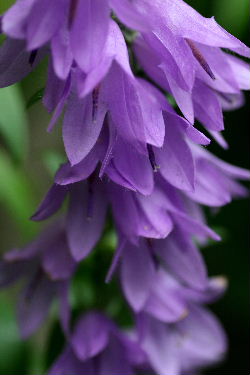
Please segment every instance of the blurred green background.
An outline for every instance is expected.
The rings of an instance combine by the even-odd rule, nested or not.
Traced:
[[[0,89],[0,202],[1,252],[24,244],[41,230],[42,225],[30,222],[29,218],[52,181],[53,174],[59,164],[64,158],[60,127],[56,128],[52,135],[45,132],[49,117],[39,99],[46,77],[46,61],[20,84],[4,89]],[[234,202],[217,213],[209,216],[210,225],[223,232],[223,241],[212,245],[202,250],[206,259],[210,275],[224,274],[229,280],[229,288],[223,299],[211,307],[220,318],[229,336],[230,349],[226,360],[218,367],[208,370],[205,374],[218,375],[245,375],[249,373],[249,274],[248,270],[249,258],[249,209],[248,200]],[[60,349],[61,335],[54,312],[46,325],[33,337],[25,342],[20,341],[16,324],[14,306],[17,289],[0,292],[0,374],[5,375],[23,374],[41,375],[44,369]],[[230,32],[248,44],[249,0],[190,0],[187,2],[206,16],[215,15],[217,21]],[[209,148],[225,160],[237,165],[249,168],[249,97],[246,106],[240,110],[224,113],[226,128],[224,134],[231,148],[226,152],[214,144]],[[94,292],[91,288],[91,280],[86,277],[85,284],[85,291],[76,288],[75,296],[84,300],[85,308],[91,305]],[[120,316],[121,306],[117,306],[111,301],[108,307],[113,314],[118,314],[121,321],[128,322],[127,316]],[[0,13],[9,7],[10,1],[0,1]],[[105,238],[106,247],[113,249],[113,238]],[[112,293],[114,286],[109,286],[105,293]],[[109,258],[100,263],[108,264]],[[102,275],[96,275],[101,282]],[[52,335],[47,334],[52,327]]]

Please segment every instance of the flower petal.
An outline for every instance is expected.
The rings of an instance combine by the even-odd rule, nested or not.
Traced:
[[[145,325],[143,339],[141,344],[143,348],[147,354],[151,365],[158,375],[164,375],[169,374],[174,375],[181,375],[180,359],[178,356],[178,350],[176,342],[176,336],[174,330],[171,330],[171,328],[155,319],[151,318],[145,317],[146,322],[144,322]]]
[[[93,248],[101,235],[104,226],[107,204],[104,193],[99,185],[95,184],[90,188],[86,183],[77,183],[72,189],[69,209],[67,219],[67,228],[66,228],[69,245],[72,256],[78,261],[86,257]]]
[[[150,292],[151,287],[155,276],[155,272],[153,260],[150,254],[149,249],[145,245],[138,247],[131,244],[127,243],[123,251],[121,266],[121,276],[122,286],[126,297],[128,301],[136,312],[140,311],[143,307]]]
[[[27,30],[28,50],[32,50],[36,49],[40,47],[52,38],[53,36],[62,24],[65,18],[65,14],[68,8],[67,0],[53,0],[52,2],[49,0],[45,0],[41,1],[36,1],[30,12],[29,17],[27,24]]]
[[[32,278],[26,288],[21,295],[19,300],[18,307],[17,316],[21,334],[22,338],[26,338],[35,332],[39,327],[42,323],[46,317],[49,311],[50,306],[54,296],[55,290],[55,286],[45,277],[37,271]]]
[[[42,265],[45,272],[49,275],[52,280],[56,280],[67,279],[72,275],[76,267],[76,263],[72,257],[69,250],[66,237],[64,233],[60,233],[54,240],[50,245],[48,249],[45,249],[42,255]]]
[[[99,63],[108,33],[109,21],[109,8],[107,0],[78,0],[77,13],[74,18],[71,30],[71,35],[70,37],[73,54],[76,61],[82,70],[86,73],[92,70]]]
[[[73,165],[78,164],[91,150],[95,144],[98,138],[102,128],[104,119],[106,112],[106,108],[103,104],[100,97],[97,98],[97,103],[92,103],[95,101],[90,94],[85,99],[79,99],[76,94],[72,94],[69,99],[68,104],[64,118],[63,129],[63,139],[67,155],[72,166]]]
[[[67,347],[55,362],[50,369],[48,373],[48,375],[67,375],[69,374],[74,375],[78,375],[81,373],[83,374],[94,375],[94,369],[92,361],[83,362],[78,359],[75,355],[74,352],[71,347]]]
[[[184,234],[176,230],[166,238],[167,239],[154,241],[154,247],[169,269],[178,277],[190,286],[199,290],[204,290],[208,283],[207,276],[206,268],[203,260],[201,255],[199,251],[193,243]]]
[[[45,197],[39,206],[37,210],[33,215],[31,218],[34,221],[39,221],[47,219],[49,217],[59,210],[63,203],[66,196],[68,192],[68,187],[66,186],[62,186],[54,183],[47,193]]]
[[[108,343],[109,339],[109,329],[110,329],[108,321],[101,315],[97,313],[93,312],[82,317],[77,323],[72,336],[71,343],[75,353],[80,360],[84,361],[95,356],[104,350]]]
[[[160,172],[165,179],[174,186],[180,189],[189,191],[194,189],[194,183],[195,173],[193,157],[188,145],[185,141],[178,127],[179,117],[173,114],[165,112],[164,116],[166,127],[164,144],[162,149],[154,149],[157,164]]]
[[[53,63],[55,71],[55,72],[60,79],[65,80],[67,77],[70,71],[73,60],[73,58],[69,42],[69,33],[66,27],[65,26],[66,22],[63,27],[61,27],[58,31],[53,37],[51,43],[51,50],[53,59]]]

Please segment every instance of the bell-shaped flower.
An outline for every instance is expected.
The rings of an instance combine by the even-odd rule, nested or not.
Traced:
[[[131,336],[117,328],[114,323],[105,316],[99,313],[92,311],[84,316],[80,317],[75,326],[70,339],[70,343],[52,366],[48,373],[52,375],[83,374],[103,375],[105,374],[116,375],[132,375],[136,373],[136,368],[146,361],[147,357],[136,341]]]
[[[21,279],[25,279],[26,283],[20,295],[17,310],[17,317],[22,337],[26,338],[35,332],[43,322],[48,314],[52,303],[55,298],[59,298],[60,308],[60,317],[62,326],[65,333],[68,334],[69,328],[70,308],[68,298],[68,293],[69,281],[76,267],[76,263],[70,254],[65,233],[62,224],[57,222],[52,225],[46,230],[35,240],[21,250],[15,249],[6,253],[1,263],[1,287],[5,287],[14,283]]]
[[[196,305],[192,305],[188,314],[185,318],[178,322],[173,324],[166,324],[155,319],[144,313],[138,316],[138,328],[141,340],[141,345],[147,354],[151,365],[157,374],[163,375],[168,374],[179,375],[192,372],[193,373],[202,368],[214,364],[223,359],[227,348],[227,341],[221,325],[212,313]]]

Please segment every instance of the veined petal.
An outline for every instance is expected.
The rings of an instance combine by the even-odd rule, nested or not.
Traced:
[[[106,112],[106,108],[102,101],[101,96],[98,92],[92,94],[98,97],[93,97],[90,95],[83,99],[79,99],[76,94],[72,94],[69,99],[64,119],[63,128],[63,136],[65,148],[71,165],[77,164],[91,151],[97,140],[101,131]]]
[[[72,65],[73,59],[72,51],[71,50],[69,36],[69,32],[67,28],[65,23],[53,37],[51,43],[51,50],[53,59],[53,63],[55,72],[60,79],[65,80],[69,74]]]
[[[132,3],[128,0],[125,0],[121,2],[120,0],[109,0],[109,2],[114,11],[122,22],[124,22],[129,28],[140,31],[147,31],[151,30],[151,24],[150,19],[145,15],[147,14],[143,14],[143,7],[140,7],[140,3],[139,5],[137,1]]]
[[[206,268],[200,252],[188,237],[176,229],[172,234],[165,239],[161,240],[154,241],[154,248],[166,264],[169,269],[178,277],[190,286],[199,290],[204,290],[208,282]]]
[[[100,61],[97,66],[93,67],[83,79],[82,77],[78,83],[78,85],[81,98],[85,96],[89,93],[96,87],[97,87],[109,71],[114,60],[117,62],[124,72],[126,72],[129,76],[133,77],[129,62],[129,58],[126,44],[122,33],[119,27],[114,21],[110,20],[109,23],[109,30],[108,34],[102,55]]]
[[[220,131],[224,129],[224,126],[222,110],[220,103],[215,93],[210,88],[200,81],[196,80],[193,92],[194,108],[195,113],[195,117],[206,127],[211,130]]]
[[[109,8],[107,0],[78,0],[77,13],[74,18],[71,30],[71,35],[70,37],[73,54],[76,61],[82,70],[87,73],[97,66],[101,59],[102,53],[108,33],[109,21]]]
[[[105,96],[109,106],[110,114],[115,125],[118,133],[125,140],[135,145],[139,152],[146,154],[146,145],[145,128],[143,118],[141,105],[140,104],[139,93],[136,87],[136,83],[135,78],[128,76],[115,61],[105,81]]]
[[[243,61],[236,57],[228,54],[224,54],[232,70],[234,76],[241,90],[250,90],[250,68],[249,64],[244,61]]]
[[[137,152],[137,150],[131,145],[125,142],[120,138],[116,143],[112,153],[113,155],[113,163],[121,175],[133,186],[135,190],[145,195],[148,195],[152,192],[154,183],[153,178],[153,172],[148,157]]]
[[[119,230],[126,238],[128,235],[131,242],[136,243],[137,231],[138,225],[140,220],[137,206],[132,193],[129,191],[114,183],[110,182],[108,185],[108,191],[110,200],[112,205],[112,209],[116,224]]]
[[[197,160],[197,179],[195,188],[194,192],[187,192],[186,194],[192,199],[198,203],[214,207],[219,206],[225,205],[231,201],[231,197],[229,191],[229,179],[224,175],[215,167],[204,160]]]
[[[68,0],[44,0],[42,1],[36,1],[30,12],[28,21],[27,26],[27,34],[28,50],[32,50],[36,49],[40,47],[52,38],[61,26],[65,18],[65,14],[68,8]]]
[[[122,257],[121,266],[121,276],[122,286],[126,297],[128,301],[136,312],[140,311],[143,307],[149,295],[155,275],[155,270],[153,260],[148,248],[142,244],[138,247],[131,244],[127,243],[124,248]]]
[[[231,56],[225,53],[220,49],[216,47],[206,46],[199,43],[195,44],[205,60],[208,64],[212,71],[215,79],[213,79],[202,69],[198,69],[197,73],[197,77],[205,83],[214,89],[220,92],[231,93],[239,93],[239,86],[237,82],[236,77],[227,59],[227,56]]]
[[[88,186],[91,182],[81,183],[75,184],[72,189],[69,209],[67,219],[66,232],[71,253],[74,259],[78,261],[86,257],[93,248],[101,235],[104,225],[106,213],[107,203],[103,192],[99,185],[98,185],[93,182],[93,186]]]
[[[145,34],[144,37],[145,41],[149,44],[150,47],[155,49],[155,53],[159,55],[160,64],[164,65],[165,69],[176,81],[179,87],[186,91],[190,91],[193,87],[195,75],[195,70],[194,66],[192,62],[194,58],[190,50],[185,41],[181,38],[173,34],[169,28],[162,26],[155,31],[151,34]]]
[[[140,103],[141,107],[145,130],[145,138],[147,143],[154,146],[158,147],[162,147],[164,141],[165,133],[165,126],[161,106],[157,96],[155,98],[153,90],[149,90],[151,85],[144,82],[144,84],[138,86]]]
[[[174,2],[171,0],[160,0],[155,4],[158,9],[158,15],[162,14],[165,22],[181,36],[206,45],[217,47],[228,48],[244,56],[249,56],[249,49],[241,42],[230,34],[220,26],[217,23],[214,18],[205,18],[185,2],[181,0],[175,0]]]
[[[189,191],[194,189],[194,183],[195,173],[193,157],[188,145],[185,141],[178,126],[179,119],[178,116],[165,112],[164,116],[166,127],[164,144],[162,149],[155,148],[154,150],[157,164],[160,172],[165,179],[174,186],[180,189]]]
[[[159,68],[161,61],[158,55],[152,53],[151,49],[149,47],[145,42],[141,35],[139,35],[135,40],[133,45],[133,49],[140,64],[143,69],[159,86],[164,88],[165,90],[170,91],[168,83],[165,75],[162,69]]]

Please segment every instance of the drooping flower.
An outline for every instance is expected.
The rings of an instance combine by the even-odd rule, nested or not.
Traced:
[[[66,195],[70,193],[70,202],[66,227],[66,231],[72,255],[79,260],[88,255],[100,237],[103,230],[107,206],[111,205],[115,225],[121,236],[132,243],[137,244],[140,237],[160,239],[165,238],[172,232],[173,228],[180,228],[184,235],[191,236],[195,235],[204,239],[208,237],[218,240],[218,235],[208,228],[199,211],[199,207],[196,202],[214,207],[222,206],[230,201],[232,196],[245,196],[247,190],[234,180],[249,178],[249,172],[243,169],[229,165],[212,156],[209,152],[196,145],[185,144],[190,153],[190,158],[194,158],[195,179],[194,188],[190,190],[178,190],[165,179],[167,174],[163,165],[156,174],[150,171],[154,178],[154,186],[152,192],[144,196],[141,191],[136,189],[136,184],[131,185],[125,178],[124,172],[128,170],[128,163],[121,164],[125,169],[117,169],[110,173],[107,165],[106,168],[108,178],[104,176],[101,181],[98,176],[102,167],[98,167],[98,161],[103,149],[105,142],[100,141],[85,160],[72,167],[68,164],[62,165],[55,177],[55,183],[49,191],[32,219],[40,221],[47,218],[59,209]],[[178,171],[178,165],[172,168],[176,175],[174,185],[180,178]],[[148,175],[143,168],[140,172],[142,177]],[[129,166],[133,169],[136,159]],[[184,141],[180,139],[180,149]],[[133,174],[128,174],[127,178],[132,178]],[[108,149],[108,141],[105,145]],[[114,171],[120,174],[114,175]],[[114,182],[109,180],[114,178]]]
[[[207,61],[213,72],[214,77],[212,79],[193,58],[194,68],[194,78],[190,88],[183,88],[180,83],[175,82],[172,75],[168,76],[162,66],[163,57],[166,65],[169,66],[171,57],[168,53],[161,56],[152,53],[152,47],[148,46],[142,37],[138,37],[135,42],[134,49],[137,57],[143,69],[155,82],[173,95],[178,105],[187,119],[193,124],[194,117],[202,123],[213,136],[223,145],[225,145],[224,141],[220,141],[221,136],[216,137],[217,132],[222,131],[224,128],[222,109],[233,109],[241,105],[243,101],[241,90],[249,89],[249,65],[238,58],[227,54],[215,46],[215,47],[206,46],[200,43],[198,46],[201,56]],[[190,75],[183,75],[183,77],[190,77]],[[189,59],[188,68],[191,64]]]
[[[222,359],[226,349],[226,341],[224,333],[219,323],[214,316],[203,308],[192,305],[190,315],[181,321],[172,325],[166,325],[144,313],[137,316],[137,329],[129,332],[123,332],[117,329],[114,323],[99,313],[92,312],[80,318],[76,324],[71,336],[70,343],[48,371],[50,375],[65,375],[69,373],[76,375],[82,373],[105,375],[131,375],[137,373],[155,373],[164,375],[168,373],[179,375],[187,371],[194,371]]]
[[[161,147],[164,137],[164,124],[161,109],[155,97],[149,94],[134,76],[130,67],[126,45],[122,33],[114,22],[110,21],[109,35],[103,53],[102,59],[95,69],[86,75],[76,68],[72,76],[72,94],[69,90],[65,96],[65,89],[61,89],[61,94],[56,107],[51,102],[55,97],[54,92],[55,86],[51,86],[50,81],[57,81],[51,68],[50,71],[49,84],[44,98],[46,105],[49,109],[55,109],[53,123],[59,115],[68,96],[63,127],[63,135],[66,152],[72,165],[79,163],[90,151],[97,141],[104,123],[105,115],[109,113],[109,124],[113,132],[136,148],[138,152],[146,154],[147,150],[146,143]]]
[[[131,375],[135,373],[135,369],[146,361],[146,355],[134,338],[124,332],[120,331],[113,322],[103,315],[93,311],[82,317],[78,321],[72,333],[70,340],[70,345],[68,345],[49,371],[49,375],[64,375],[69,374],[76,375],[82,373],[104,375],[122,375],[124,374]]]
[[[177,242],[176,237],[179,233],[177,230],[165,240],[155,240],[149,243],[141,241],[140,246],[136,246],[128,243],[124,246],[121,257],[120,272],[121,283],[125,295],[129,303],[136,313],[144,311],[144,312],[163,322],[168,323],[178,322],[188,316],[190,307],[194,302],[201,304],[213,302],[225,291],[226,284],[226,280],[220,277],[208,278],[205,265],[198,250],[192,242],[182,241],[181,245]]]
[[[1,277],[0,284],[1,288],[9,286],[21,279],[25,279],[26,284],[20,295],[17,310],[17,317],[22,337],[26,338],[35,332],[40,326],[48,315],[51,304],[55,298],[59,299],[60,307],[60,318],[63,329],[66,334],[69,330],[70,308],[68,298],[68,293],[69,281],[76,267],[76,263],[70,254],[69,249],[62,224],[58,222],[52,225],[48,228],[36,239],[24,248],[22,250],[16,249],[7,252],[0,264],[1,272]]]
[[[224,334],[216,319],[201,306],[218,298],[227,286],[223,278],[209,278],[197,245],[206,242],[208,238],[219,240],[219,236],[207,226],[201,206],[220,207],[230,202],[232,198],[246,196],[246,189],[236,181],[249,178],[249,172],[222,162],[201,146],[210,144],[210,139],[195,128],[194,119],[200,121],[205,128],[224,148],[228,145],[220,133],[224,128],[222,111],[235,108],[243,103],[242,91],[249,88],[248,65],[237,57],[228,54],[220,48],[225,48],[243,56],[249,56],[249,50],[245,45],[221,28],[214,20],[203,17],[181,0],[52,0],[18,0],[1,18],[1,29],[8,36],[0,49],[0,88],[15,83],[31,72],[45,56],[49,56],[48,78],[43,103],[52,115],[48,130],[52,130],[60,115],[64,113],[62,134],[68,161],[57,170],[54,183],[32,218],[36,221],[47,219],[60,209],[66,198],[70,197],[65,220],[56,224],[21,251],[13,251],[6,254],[1,265],[3,272],[2,286],[7,285],[23,277],[29,280],[20,302],[19,317],[22,335],[26,337],[35,331],[45,319],[54,296],[60,299],[61,322],[67,341],[65,350],[49,371],[51,375],[75,374],[126,375],[142,372],[177,375],[194,372],[223,358],[227,346]],[[116,272],[119,276],[124,295],[138,323],[132,332],[122,332],[103,314],[92,312],[79,319],[71,333],[70,312],[67,291],[77,264],[93,251],[103,232],[108,210],[112,213],[113,223],[117,233],[118,245],[106,279],[110,280]],[[171,94],[185,117],[179,116],[167,101],[162,91]],[[130,59],[132,53],[145,73],[139,79],[137,68]],[[133,38],[127,44],[124,37],[132,34]]]
[[[150,23],[150,30],[141,31],[142,41],[146,44],[146,48],[150,50],[150,54],[141,54],[139,59],[144,69],[148,71],[147,66],[153,63],[153,66],[149,67],[150,72],[154,74],[156,71],[156,79],[161,78],[160,84],[165,88],[172,93],[185,116],[192,123],[194,118],[194,113],[191,96],[196,77],[206,81],[213,87],[215,80],[217,87],[222,87],[218,81],[224,80],[226,84],[228,82],[236,89],[238,88],[225,54],[225,58],[219,48],[226,48],[244,56],[249,57],[250,53],[248,48],[236,38],[231,35],[220,27],[213,18],[209,19],[203,17],[181,0],[173,1],[158,1],[154,4],[147,0],[143,1],[138,0],[133,4],[135,10],[145,21]],[[120,16],[124,22],[130,25],[130,21],[129,17],[123,17],[121,12]]]
[[[139,333],[141,341],[141,345],[147,354],[152,367],[157,374],[164,375],[169,373],[178,375],[196,371],[205,366],[218,362],[224,357],[227,345],[224,333],[219,323],[212,313],[196,305],[192,305],[188,316],[184,319],[172,325],[167,325],[145,314],[138,316]]]
[[[26,49],[31,52],[37,50],[49,42],[54,63],[55,70],[59,78],[65,79],[69,73],[73,60],[74,59],[85,72],[90,71],[99,61],[101,52],[107,36],[109,17],[109,12],[108,1],[93,0],[83,1],[57,0],[52,2],[48,0],[27,0],[29,1],[18,0],[5,14],[2,21],[2,29],[10,38],[25,40],[27,44]]]

